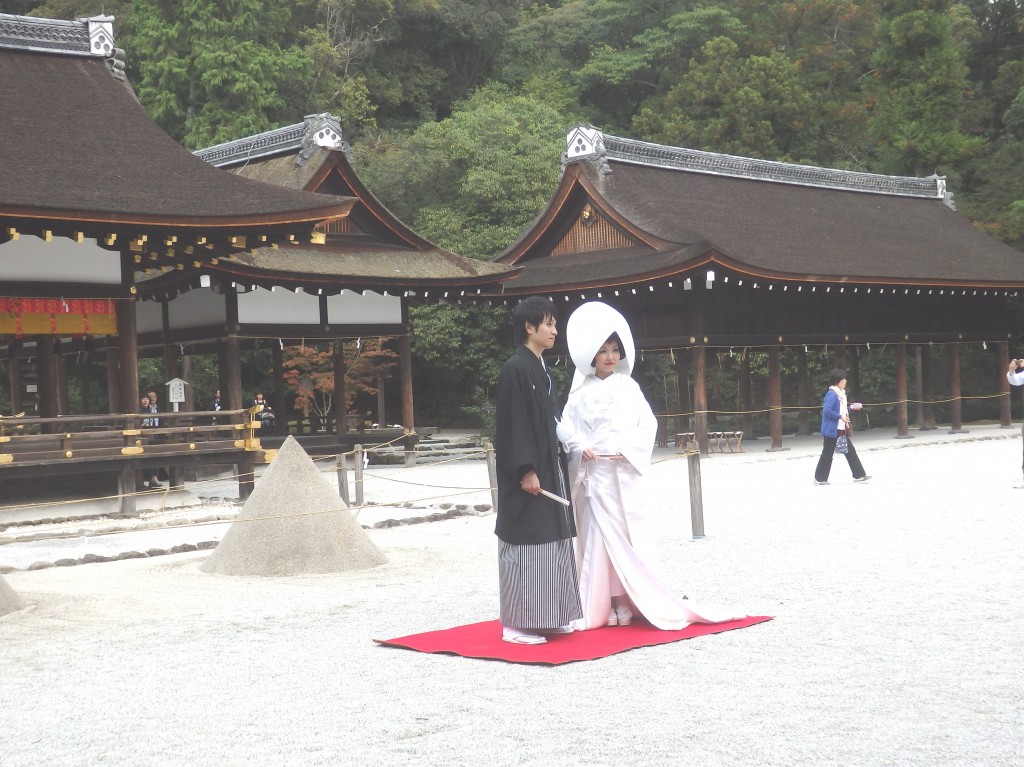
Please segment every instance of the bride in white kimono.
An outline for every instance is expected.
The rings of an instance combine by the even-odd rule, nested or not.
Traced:
[[[577,372],[557,432],[569,455],[569,470],[577,525],[576,558],[584,617],[572,625],[578,630],[630,624],[635,611],[659,629],[676,630],[693,623],[717,623],[739,618],[722,610],[703,608],[679,598],[666,588],[651,568],[648,540],[652,523],[643,491],[643,478],[649,467],[657,429],[656,418],[631,373],[635,349],[628,323],[618,311],[600,301],[582,304],[567,322],[567,344]]]

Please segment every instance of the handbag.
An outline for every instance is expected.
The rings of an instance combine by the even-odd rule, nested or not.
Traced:
[[[835,448],[835,453],[840,454],[847,454],[849,450],[849,446],[848,437],[844,434],[837,437]]]

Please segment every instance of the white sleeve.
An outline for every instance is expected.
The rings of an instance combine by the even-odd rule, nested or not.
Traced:
[[[572,455],[583,450],[577,425],[577,420],[579,404],[579,398],[571,393],[563,411],[562,419],[558,423],[556,427],[556,433],[559,440],[567,452]]]

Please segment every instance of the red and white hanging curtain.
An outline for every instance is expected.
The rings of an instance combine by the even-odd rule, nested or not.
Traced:
[[[7,298],[0,298],[0,335],[12,335],[19,337],[26,335],[116,335],[117,330],[115,302],[111,300],[100,299]]]

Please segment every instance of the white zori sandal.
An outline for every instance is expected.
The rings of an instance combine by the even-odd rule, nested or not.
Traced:
[[[546,638],[538,634],[530,633],[516,628],[503,627],[502,632],[502,641],[518,644],[529,645],[536,645],[543,644],[547,642]]]

